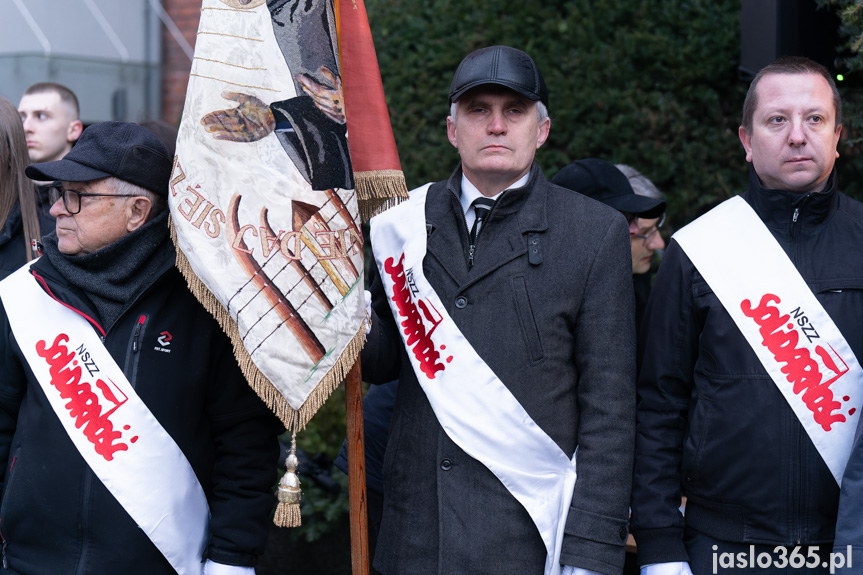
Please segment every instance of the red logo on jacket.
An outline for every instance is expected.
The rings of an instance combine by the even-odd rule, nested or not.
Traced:
[[[436,348],[430,336],[443,319],[441,314],[430,303],[418,298],[415,304],[412,297],[412,292],[417,293],[410,269],[406,271],[403,266],[404,254],[402,254],[397,264],[393,258],[387,258],[384,264],[385,270],[394,283],[392,299],[396,304],[400,316],[404,319],[400,323],[406,337],[406,345],[411,350],[418,361],[423,372],[429,379],[434,379],[436,373],[445,369],[445,365],[440,360],[440,353]],[[425,320],[429,322],[431,329],[427,331]],[[440,349],[445,350],[446,346],[441,344]],[[446,361],[450,362],[453,356],[449,356]]]
[[[831,385],[849,371],[847,364],[827,342],[825,347],[813,342],[821,337],[799,306],[793,312],[795,322],[790,314],[782,314],[776,304],[781,303],[780,298],[773,294],[765,294],[756,307],[752,308],[750,300],[741,301],[741,310],[758,325],[763,345],[773,356],[777,363],[782,364],[781,371],[792,386],[793,394],[801,395],[801,400],[812,413],[814,421],[826,431],[830,431],[833,424],[847,421],[842,413],[833,413],[842,407],[840,401],[835,400]],[[854,414],[857,409],[852,407],[848,412],[849,416]],[[846,395],[841,399],[846,402],[851,399]],[[801,343],[802,337],[807,340]]]

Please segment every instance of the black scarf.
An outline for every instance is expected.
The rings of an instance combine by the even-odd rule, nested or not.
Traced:
[[[43,238],[43,254],[68,282],[83,291],[93,304],[101,322],[107,331],[119,317],[126,307],[132,304],[138,295],[151,285],[166,268],[173,264],[176,256],[169,234],[167,223],[168,211],[166,210],[142,226],[107,246],[89,254],[74,256],[65,255],[59,252],[56,231]]]

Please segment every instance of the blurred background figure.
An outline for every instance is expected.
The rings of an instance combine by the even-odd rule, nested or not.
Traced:
[[[653,184],[637,171],[627,166],[625,171],[604,160],[592,158],[575,161],[566,166],[552,178],[551,182],[595,199],[621,212],[629,224],[631,248],[633,281],[636,303],[635,311],[636,333],[638,332],[651,287],[651,262],[655,252],[664,249],[665,244],[660,231],[665,219],[666,204]]]
[[[49,215],[50,203],[47,199],[40,202],[34,183],[25,175],[24,171],[30,160],[23,126],[17,108],[6,98],[0,97],[0,279],[4,278],[37,255],[30,241],[40,239],[43,233],[51,233],[54,229],[54,218]]]
[[[625,164],[615,164],[615,167],[623,173],[628,179],[633,190],[636,194],[662,200],[664,200],[664,196],[653,183],[649,179],[634,168]]]
[[[18,110],[24,130],[31,163],[60,160],[68,153],[83,131],[83,125],[79,118],[80,109],[77,97],[68,87],[52,82],[41,82],[31,86],[26,90],[19,103]]]
[[[653,278],[657,265],[653,261],[658,253],[660,259],[665,246],[661,228],[665,221],[666,214],[664,210],[662,215],[657,221],[640,219],[636,226],[643,228],[649,232],[655,224],[657,231],[649,240],[645,239],[638,243],[639,238],[631,236],[633,260],[633,279],[636,301],[636,326],[639,330],[641,321],[651,289]],[[644,196],[665,202],[663,195],[653,183],[636,169],[624,164],[615,164],[616,168],[622,172],[628,179],[633,191],[637,195]],[[637,269],[642,271],[636,271],[636,259],[639,254],[644,254]],[[635,233],[646,236],[644,230]],[[645,263],[644,257],[649,257]]]
[[[23,124],[23,131],[25,146],[24,164],[61,160],[72,148],[80,136],[84,127],[79,118],[80,112],[79,102],[75,93],[64,85],[53,82],[40,82],[29,86],[19,101],[16,114],[19,118],[18,124]],[[35,208],[41,223],[41,228],[37,228],[35,237],[25,233],[26,242],[41,237],[38,232],[45,234],[54,231],[55,221],[49,213],[52,203],[49,198],[49,193],[55,182],[42,182],[27,180],[35,197]],[[21,260],[11,267],[5,262],[5,252],[0,277],[4,277],[26,261]],[[26,212],[25,205],[21,203],[22,211]],[[29,216],[25,215],[24,222],[28,222]],[[4,234],[4,241],[8,240]]]

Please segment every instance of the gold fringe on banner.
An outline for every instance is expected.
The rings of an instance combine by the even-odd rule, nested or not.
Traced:
[[[399,170],[374,170],[376,171],[354,172],[354,181],[360,214],[363,220],[367,222],[372,217],[409,198],[403,172]]]
[[[283,423],[288,430],[294,432],[304,429],[306,425],[331,394],[342,382],[359,356],[365,342],[365,320],[357,333],[348,344],[331,370],[325,375],[300,408],[295,411],[272,383],[257,368],[244,346],[236,323],[220,302],[194,272],[189,262],[177,244],[177,237],[173,219],[169,217],[170,234],[176,248],[177,259],[175,263],[185,279],[190,290],[198,300],[216,320],[231,340],[235,356],[246,379],[255,392]]]

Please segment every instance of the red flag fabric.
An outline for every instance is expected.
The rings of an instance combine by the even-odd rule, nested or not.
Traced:
[[[336,0],[340,57],[348,136],[356,188],[361,212],[366,219],[407,197],[407,191],[392,130],[376,54],[366,11],[363,0]]]

